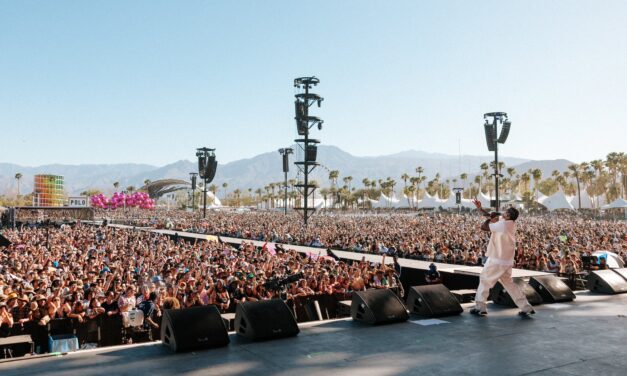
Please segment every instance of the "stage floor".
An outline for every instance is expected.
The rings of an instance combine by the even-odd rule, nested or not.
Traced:
[[[224,348],[173,355],[161,344],[145,344],[84,351],[61,356],[0,363],[0,375],[271,375],[482,375],[627,375],[627,294],[610,296],[579,293],[576,302],[536,306],[537,314],[530,320],[517,317],[517,309],[503,309],[490,305],[489,317],[475,317],[465,312],[461,316],[441,318],[447,323],[423,326],[424,321],[375,326],[369,326],[346,319],[304,324],[298,337],[257,343],[250,342],[232,335],[230,345]]]

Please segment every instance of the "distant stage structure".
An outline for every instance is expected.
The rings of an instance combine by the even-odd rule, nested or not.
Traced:
[[[44,174],[34,175],[33,206],[42,207],[60,207],[64,205],[64,177],[59,175]]]

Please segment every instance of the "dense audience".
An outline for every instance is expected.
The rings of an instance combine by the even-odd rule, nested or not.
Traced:
[[[316,215],[310,219],[310,226],[303,228],[297,213],[286,216],[275,212],[247,212],[211,211],[206,220],[198,220],[198,214],[169,212],[162,213],[159,217],[144,221],[142,225],[160,227],[240,238],[345,250],[368,253],[395,254],[401,257],[440,262],[473,265],[481,265],[485,260],[485,250],[489,236],[476,230],[480,219],[474,214],[377,214],[373,213]],[[624,221],[595,220],[567,214],[558,214],[527,216],[523,214],[518,221],[518,250],[516,260],[516,268],[563,273],[579,272],[583,269],[603,267],[606,259],[591,257],[592,252],[602,250],[615,252],[627,262],[627,226]]]
[[[0,309],[2,327],[5,331],[15,323],[36,322],[42,326],[56,318],[73,318],[81,322],[102,316],[121,315],[136,309],[143,311],[146,325],[157,328],[162,309],[203,305],[215,305],[223,312],[233,312],[237,302],[282,298],[289,301],[297,298],[324,294],[342,296],[348,293],[369,288],[385,288],[398,286],[398,279],[394,269],[386,267],[383,255],[381,264],[371,264],[364,261],[351,264],[321,255],[305,255],[279,247],[275,249],[259,248],[246,241],[237,249],[227,244],[205,241],[192,243],[149,232],[83,225],[73,226],[64,225],[58,228],[24,227],[20,229],[4,231],[4,235],[13,243],[9,246],[0,248]]]
[[[469,265],[483,265],[489,235],[478,230],[481,219],[476,214],[354,213],[349,214],[327,213],[313,216],[305,229],[296,214],[285,215],[275,212],[210,211],[206,220],[200,220],[198,214],[171,210],[157,210],[148,217],[139,213],[129,218],[123,211],[96,213],[110,222],[121,221],[135,226],[165,228],[245,239],[237,249],[226,243],[207,241],[188,241],[134,228],[127,229],[78,223],[57,227],[26,224],[2,233],[12,244],[0,247],[0,336],[9,335],[11,327],[31,322],[43,326],[54,319],[71,318],[82,324],[104,317],[122,317],[127,325],[133,312],[142,311],[144,328],[158,331],[163,309],[215,304],[222,313],[233,312],[238,302],[280,298],[292,305],[301,298],[330,296],[338,300],[349,298],[352,292],[372,288],[402,288],[399,279],[400,265],[386,266],[385,258],[406,258]],[[606,269],[606,258],[590,257],[593,251],[602,250],[613,251],[627,263],[627,226],[624,221],[591,220],[573,215],[522,216],[518,221],[518,248],[515,267],[573,275],[585,269]],[[328,256],[325,247],[381,255],[381,263],[345,262]],[[290,249],[290,245],[303,245],[321,248],[319,253],[302,254]],[[251,240],[278,244],[273,246],[256,247]],[[440,277],[435,269],[427,277],[439,282]]]

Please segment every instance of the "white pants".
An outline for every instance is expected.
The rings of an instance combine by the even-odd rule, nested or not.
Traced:
[[[516,305],[524,312],[529,312],[533,310],[532,306],[528,302],[525,295],[513,281],[511,275],[512,269],[512,265],[506,265],[492,264],[488,263],[484,268],[480,276],[480,283],[475,298],[476,308],[482,311],[487,311],[487,301],[490,289],[499,281],[500,281]]]

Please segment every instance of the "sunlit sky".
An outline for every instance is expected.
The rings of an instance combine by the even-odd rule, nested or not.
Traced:
[[[313,136],[357,156],[390,154],[410,149],[450,154],[488,155],[482,128],[484,112],[507,111],[513,124],[508,142],[500,148],[503,155],[536,159],[565,158],[577,162],[605,157],[609,151],[627,151],[627,1],[233,1],[1,1],[0,9],[0,161],[26,165],[136,162],[162,165],[182,159],[193,159],[197,146],[215,147],[220,164],[290,145],[295,137],[293,78],[315,74],[322,81],[315,91],[325,98],[322,107],[311,112],[325,120],[322,131],[314,130]]]

